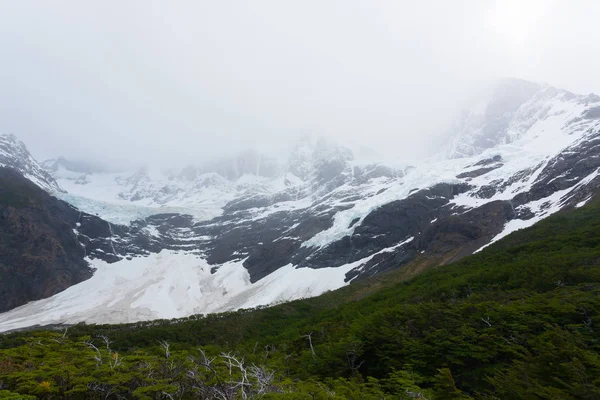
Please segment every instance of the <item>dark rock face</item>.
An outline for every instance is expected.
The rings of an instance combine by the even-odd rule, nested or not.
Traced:
[[[502,157],[499,155],[497,155],[490,158],[484,159],[472,165],[475,166],[486,166],[492,164],[498,163],[498,162],[502,161]]]
[[[405,245],[395,248],[390,251],[381,252],[381,248],[375,251],[376,255],[363,266],[348,273],[346,279],[352,279],[358,277],[363,278],[375,275],[384,271],[400,267],[415,259],[419,254],[426,253],[429,258],[442,259],[444,264],[455,261],[470,254],[487,243],[496,235],[502,231],[504,224],[515,217],[515,212],[509,202],[497,202],[486,203],[484,206],[462,213],[455,208],[444,205],[425,214],[429,218],[435,215],[439,216],[434,221],[423,219],[422,223],[404,232],[405,238],[415,238]],[[398,209],[401,215],[407,213]],[[397,244],[399,240],[391,243]]]
[[[434,219],[450,215],[448,204],[456,195],[466,192],[470,187],[465,184],[456,185],[444,184],[439,184],[430,188],[419,191],[405,199],[392,202],[383,206],[372,212],[366,217],[361,225],[354,230],[353,242],[361,244],[356,252],[355,256],[351,257],[351,261],[356,261],[384,249],[395,245],[411,237],[417,237]]]
[[[595,107],[586,111],[585,115],[584,113],[584,118],[589,119],[596,119],[600,118],[600,107]]]
[[[481,176],[486,174],[494,170],[502,167],[502,164],[498,164],[490,167],[481,168],[474,170],[465,172],[457,175],[456,178],[460,179],[467,178],[473,178]]]
[[[420,250],[438,255],[443,255],[455,252],[454,256],[445,262],[448,263],[469,255],[489,242],[495,236],[503,230],[505,224],[516,217],[516,213],[511,203],[507,201],[494,201],[462,214],[452,215],[428,227],[419,238],[417,245]]]
[[[517,203],[524,203],[541,199],[547,197],[553,193],[572,187],[582,179],[592,174],[600,168],[600,135],[596,135],[567,149],[554,158],[549,161],[542,171],[538,179],[529,193],[519,196],[515,199]]]
[[[67,204],[52,197],[14,170],[0,167],[0,300],[0,311],[5,311],[33,300],[51,296],[73,285],[91,277],[93,272],[84,260],[85,253],[73,230],[79,213]]]
[[[0,300],[0,313],[32,301],[51,296],[73,285],[90,278],[94,273],[84,258],[99,259],[112,263],[126,257],[141,256],[167,248],[181,249],[180,241],[168,241],[171,237],[167,235],[158,242],[142,230],[146,224],[142,221],[128,227],[111,224],[95,216],[80,212],[68,204],[52,196],[24,177],[16,169],[0,167]],[[178,215],[163,217],[169,221],[169,230],[176,229],[187,217]],[[153,216],[150,221],[162,220],[160,216]]]

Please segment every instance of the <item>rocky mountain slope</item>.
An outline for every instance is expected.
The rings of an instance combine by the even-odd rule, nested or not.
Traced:
[[[30,300],[49,297],[92,276],[92,270],[84,260],[84,250],[72,229],[75,225],[79,214],[77,210],[49,195],[13,169],[0,167],[0,299],[0,311],[5,311],[25,303]]]
[[[12,329],[33,324],[86,321],[97,322],[121,322],[174,317],[248,307],[316,295],[359,279],[415,262],[425,265],[445,264],[472,253],[515,230],[530,225],[563,208],[581,206],[596,193],[600,184],[600,98],[594,95],[580,96],[558,89],[510,79],[498,85],[487,100],[465,113],[453,130],[444,156],[417,165],[396,167],[358,162],[347,148],[322,141],[308,140],[298,144],[283,161],[248,152],[235,158],[178,171],[141,170],[134,173],[83,171],[60,162],[49,163],[54,184],[67,192],[52,191],[82,211],[90,219],[88,232],[74,227],[86,250],[86,259],[96,271],[93,277],[52,297],[28,304],[0,315],[0,330]]]
[[[43,189],[51,193],[63,191],[52,176],[34,159],[23,142],[19,141],[14,135],[0,135],[0,166],[9,167],[18,171],[25,177]]]

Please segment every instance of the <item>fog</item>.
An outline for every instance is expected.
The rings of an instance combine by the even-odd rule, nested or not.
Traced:
[[[274,153],[303,134],[322,135],[353,147],[371,147],[384,156],[409,160],[431,152],[433,139],[443,134],[456,112],[485,86],[498,77],[515,77],[547,83],[583,94],[600,91],[600,32],[597,27],[600,4],[597,0],[460,0],[448,1],[354,0],[158,1],[140,0],[116,1],[0,0],[0,133],[12,133],[23,139],[38,159],[59,156],[119,163],[196,163],[251,147]]]

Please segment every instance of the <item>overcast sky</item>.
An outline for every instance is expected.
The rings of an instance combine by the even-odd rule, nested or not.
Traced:
[[[600,1],[594,0],[388,0],[189,0],[104,0],[100,1],[0,0],[0,132],[18,135],[39,159],[60,155],[111,161],[129,157],[136,162],[196,162],[255,145],[272,149],[304,133],[325,135],[343,142],[374,147],[383,153],[406,159],[422,153],[431,137],[442,131],[456,111],[484,82],[497,77],[516,77],[548,83],[583,94],[600,91]]]

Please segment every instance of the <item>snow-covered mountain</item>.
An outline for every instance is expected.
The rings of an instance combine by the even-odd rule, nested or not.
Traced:
[[[71,168],[72,163],[64,159],[44,162],[52,176],[67,192],[59,195],[62,199],[86,211],[100,216],[114,223],[127,224],[134,220],[158,213],[181,213],[193,215],[196,220],[207,220],[221,215],[228,204],[233,202],[271,198],[276,202],[286,199],[302,199],[328,193],[336,186],[345,182],[345,174],[356,174],[355,179],[364,181],[373,177],[384,177],[393,178],[403,175],[405,168],[392,168],[378,164],[357,164],[350,150],[322,139],[307,136],[290,149],[288,156],[279,160],[251,151],[244,152],[234,157],[211,162],[198,166],[189,166],[180,170],[166,170],[144,167],[134,171],[116,172],[99,172],[81,168]]]
[[[33,302],[0,315],[1,331],[36,324],[86,322],[124,322],[229,310],[317,295],[359,279],[414,262],[431,265],[448,263],[472,253],[515,230],[530,225],[563,208],[581,206],[597,193],[600,181],[600,98],[594,95],[580,96],[555,88],[517,80],[505,80],[493,89],[485,100],[462,115],[450,134],[448,147],[439,152],[445,155],[410,166],[392,167],[376,163],[358,162],[347,148],[320,140],[304,140],[278,161],[250,151],[234,158],[178,171],[155,171],[148,169],[127,173],[76,170],[59,165],[49,171],[65,192],[56,195],[80,209],[85,215],[74,229],[86,249],[86,258],[96,270],[93,277],[49,298]]]
[[[449,134],[451,144],[448,149],[448,157],[455,158],[474,156],[490,148],[507,143],[512,137],[507,134],[513,121],[521,121],[521,116],[517,115],[522,105],[543,89],[539,84],[513,79],[506,79],[484,91],[469,109],[465,109],[450,131],[458,134]]]
[[[32,157],[24,143],[20,141],[13,135],[0,135],[0,167],[9,167],[17,170],[24,176],[46,191],[53,193],[63,191],[51,175]]]

